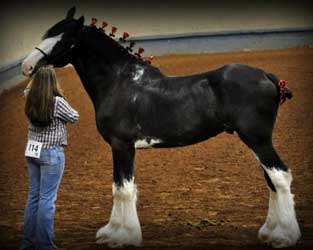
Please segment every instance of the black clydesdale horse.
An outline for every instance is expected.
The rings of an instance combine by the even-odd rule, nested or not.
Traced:
[[[109,35],[94,25],[84,26],[84,16],[74,20],[75,6],[68,11],[65,19],[52,26],[43,37],[43,41],[24,60],[22,67],[24,75],[30,76],[41,66],[51,64],[56,67],[63,67],[70,63],[74,66],[94,106],[98,130],[104,139],[112,147],[114,176],[113,191],[114,202],[109,223],[96,233],[97,243],[108,243],[111,247],[127,245],[140,245],[142,241],[141,230],[136,208],[136,187],[134,177],[135,148],[152,147],[175,147],[195,144],[225,131],[231,133],[235,131],[255,155],[264,171],[265,178],[269,188],[269,208],[266,221],[259,231],[260,240],[274,247],[286,247],[294,245],[301,236],[295,213],[293,197],[290,188],[292,178],[290,170],[282,161],[273,147],[272,140],[272,131],[280,102],[291,97],[291,91],[280,85],[280,81],[275,76],[260,69],[238,64],[225,65],[221,68],[195,75],[180,77],[170,77],[162,74],[159,70],[137,56],[132,54]]]

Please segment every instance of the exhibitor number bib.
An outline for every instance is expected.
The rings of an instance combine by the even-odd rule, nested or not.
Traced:
[[[25,152],[25,156],[36,158],[40,158],[40,155],[42,147],[43,144],[41,142],[37,142],[35,141],[29,140],[27,144]]]

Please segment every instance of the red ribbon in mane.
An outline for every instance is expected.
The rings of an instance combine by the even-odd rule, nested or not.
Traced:
[[[286,98],[286,93],[290,92],[290,90],[287,86],[288,82],[285,80],[281,80],[279,81],[280,93],[280,103],[278,104],[282,105],[285,102],[287,97]]]

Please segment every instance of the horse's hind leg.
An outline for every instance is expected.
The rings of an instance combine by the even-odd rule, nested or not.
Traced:
[[[270,194],[269,201],[269,208],[266,221],[259,231],[258,237],[263,242],[271,245],[276,248],[288,247],[296,244],[301,235],[295,213],[293,196],[290,189],[292,178],[291,172],[288,168],[282,161],[276,152],[272,145],[271,138],[271,132],[266,134],[266,128],[263,133],[262,130],[251,131],[251,133],[239,133],[242,140],[252,149],[264,170],[265,178],[267,182]]]
[[[142,235],[136,207],[137,191],[134,179],[134,161],[135,151],[134,146],[117,140],[113,140],[111,145],[113,154],[114,175],[113,192],[113,206],[110,219],[107,225],[99,229],[96,235],[97,243],[106,243],[111,247],[120,247],[129,245],[138,246],[142,243]]]

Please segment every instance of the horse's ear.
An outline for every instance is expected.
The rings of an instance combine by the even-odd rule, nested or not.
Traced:
[[[81,16],[77,21],[78,26],[81,27],[84,25],[84,16]]]
[[[68,10],[66,17],[66,19],[73,19],[74,16],[76,11],[76,7],[74,6]]]

